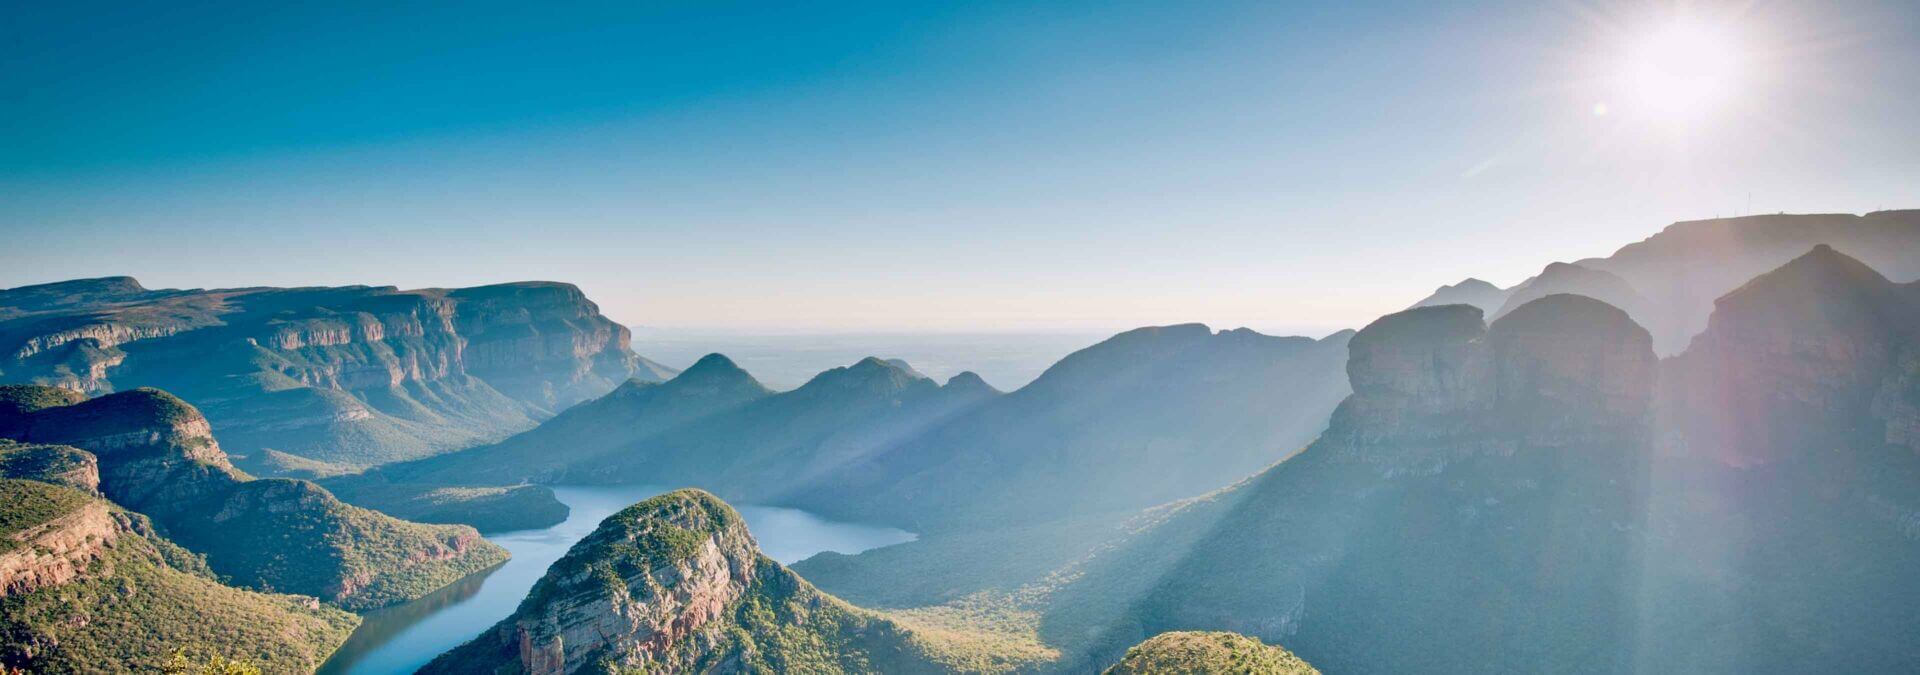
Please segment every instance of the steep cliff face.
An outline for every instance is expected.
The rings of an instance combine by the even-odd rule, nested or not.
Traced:
[[[1683,355],[1656,364],[1648,335],[1617,309],[1585,298],[1551,295],[1515,309],[1482,331],[1472,307],[1429,307],[1383,318],[1353,338],[1349,369],[1355,391],[1314,446],[1238,487],[1176,506],[1052,577],[1070,580],[1049,592],[1040,636],[1067,654],[1067,670],[1092,668],[1144,636],[1175,629],[1231,630],[1283,643],[1329,671],[1658,672],[1907,672],[1920,665],[1919,622],[1903,600],[1920,592],[1911,572],[1920,562],[1920,461],[1907,430],[1915,400],[1916,284],[1897,284],[1831,247],[1818,247],[1721,298],[1707,329]]]
[[[1473,306],[1429,306],[1382,318],[1353,336],[1347,368],[1354,388],[1322,437],[1306,450],[1230,490],[1181,506],[1059,575],[1071,580],[1053,591],[1040,636],[1069,655],[1061,666],[1072,671],[1111,662],[1129,645],[1165,630],[1229,630],[1287,645],[1309,661],[1335,672],[1620,670],[1626,657],[1574,645],[1631,639],[1632,544],[1641,518],[1655,369],[1650,337],[1619,310],[1585,296],[1551,295],[1522,306],[1488,327]]]
[[[0,480],[0,493],[7,498],[6,523],[0,527],[0,598],[26,594],[42,588],[68,583],[81,574],[95,561],[101,559],[123,530],[104,501],[90,498],[84,493],[10,479]]]
[[[1920,286],[1894,284],[1868,266],[1827,246],[1819,246],[1779,269],[1759,277],[1719,300],[1709,327],[1674,364],[1691,443],[1719,452],[1729,463],[1744,465],[1771,463],[1845,436],[1863,418],[1872,420],[1880,440],[1920,452],[1912,430],[1914,364],[1920,357]]]
[[[657,382],[671,378],[673,371],[632,352],[630,330],[601,316],[597,306],[571,284],[535,282],[461,289],[448,292],[448,297],[457,303],[456,327],[467,340],[465,355],[467,370],[514,399],[535,405],[549,415],[586,400],[600,396],[628,379]]]
[[[199,411],[163,391],[142,389],[0,417],[0,425],[19,430],[18,439],[31,443],[73,446],[98,459],[98,490],[113,502],[155,518],[178,542],[206,556],[214,569],[244,585],[273,588],[317,596],[348,608],[370,608],[415,597],[506,558],[504,551],[483,540],[470,528],[413,524],[347,505],[312,483],[282,479],[253,479],[232,468]],[[35,398],[17,391],[31,386],[0,386],[15,401]]]
[[[150,385],[175,392],[199,404],[247,467],[267,474],[321,475],[478,444],[530,427],[537,419],[605,392],[629,378],[663,380],[671,372],[632,353],[626,329],[600,316],[597,307],[571,285],[536,282],[451,290],[402,291],[389,287],[150,291],[125,278],[79,281],[0,291],[0,381],[39,383],[95,394]]]
[[[1650,336],[1619,309],[1585,296],[1559,294],[1542,297],[1509,313],[1488,330],[1482,323],[1477,309],[1462,304],[1413,309],[1377,320],[1352,340],[1347,370],[1355,393],[1342,403],[1319,444],[1343,456],[1378,465],[1387,473],[1439,471],[1449,460],[1485,453],[1510,454],[1520,447],[1545,447],[1616,438],[1650,421],[1649,393],[1656,378]]]
[[[339,610],[321,607],[312,597],[257,593],[223,586],[198,559],[159,536],[144,517],[126,512],[97,497],[78,490],[35,481],[0,479],[0,637],[0,665],[32,672],[151,673],[170,650],[178,649],[243,658],[275,672],[310,671],[342,643],[359,619]]]
[[[543,675],[606,670],[648,672],[939,672],[900,627],[824,595],[761,554],[738,514],[714,496],[695,490],[682,490],[644,501],[610,517],[550,568],[515,614],[469,643],[434,660],[422,673],[510,672]]]
[[[1798,671],[1903,672],[1920,668],[1920,649],[1911,642],[1920,622],[1903,604],[1886,600],[1920,595],[1911,570],[1920,565],[1920,452],[1909,429],[1920,392],[1913,385],[1920,356],[1920,284],[1894,284],[1866,265],[1829,247],[1818,247],[1720,299],[1706,331],[1664,373],[1666,445],[1654,471],[1652,522],[1658,525],[1648,546],[1647,601],[1644,612],[1650,652],[1671,658],[1677,669],[1734,672]]]

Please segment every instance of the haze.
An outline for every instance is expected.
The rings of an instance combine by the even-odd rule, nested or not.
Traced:
[[[1690,4],[1502,3],[1498,4],[1070,3],[921,7],[889,2],[822,8],[608,6],[560,14],[526,5],[374,13],[245,5],[102,10],[43,3],[9,9],[0,106],[0,287],[126,273],[155,288],[369,283],[421,287],[551,278],[578,283],[612,318],[635,325],[746,331],[1097,331],[1187,321],[1317,334],[1359,325],[1471,274],[1507,286],[1537,272],[1542,261],[1604,255],[1675,220],[1775,211],[1866,211],[1920,204],[1920,130],[1914,124],[1920,7],[1902,2]]]

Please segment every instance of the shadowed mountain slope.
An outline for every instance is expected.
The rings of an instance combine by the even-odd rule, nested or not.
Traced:
[[[460,577],[505,560],[506,551],[481,539],[471,528],[410,523],[346,504],[311,482],[287,479],[253,479],[231,467],[198,410],[165,392],[143,388],[78,402],[31,385],[0,385],[0,398],[16,403],[0,415],[0,428],[12,429],[18,442],[75,447],[96,459],[98,491],[119,505],[152,517],[174,541],[206,557],[213,569],[238,584],[312,595],[351,609],[371,608],[418,597]]]
[[[365,474],[328,481],[350,497],[369,494],[373,485],[512,485],[524,482],[646,483],[695,485],[764,502],[792,486],[816,480],[1000,395],[975,376],[963,373],[942,386],[896,364],[874,358],[824,372],[797,390],[776,393],[768,390],[723,355],[705,357],[686,371],[661,384],[630,382],[606,396],[574,408],[535,429],[490,446],[390,466]]]
[[[795,503],[829,513],[894,522],[923,531],[962,524],[1030,522],[1136,509],[1218,488],[1281,459],[1310,441],[1347,388],[1340,372],[1350,331],[1319,340],[1267,336],[1245,329],[1217,332],[1198,324],[1132,330],[1066,357],[1028,386],[898,444],[792,497]]]

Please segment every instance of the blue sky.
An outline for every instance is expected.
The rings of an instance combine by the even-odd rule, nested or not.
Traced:
[[[422,288],[535,278],[573,281],[628,324],[759,331],[880,330],[1104,330],[1185,320],[1308,333],[1358,325],[1469,274],[1510,285],[1552,260],[1604,255],[1675,220],[1770,211],[1858,212],[1920,205],[1920,42],[1920,8],[1905,2],[1579,3],[880,3],[797,8],[798,3],[374,4],[298,9],[267,3],[44,4],[10,7],[0,92],[0,286],[129,273],[158,288],[366,283]],[[1734,38],[1741,64],[1725,98],[1681,121],[1637,112],[1617,96],[1620,53],[1675,16],[1697,17]]]

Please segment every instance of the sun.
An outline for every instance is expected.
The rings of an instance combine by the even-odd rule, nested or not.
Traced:
[[[1742,78],[1742,57],[1740,45],[1727,27],[1690,17],[1675,17],[1630,41],[1624,47],[1614,84],[1615,98],[1610,107],[1632,115],[1669,123],[1689,124],[1702,121],[1724,105],[1737,90]]]

